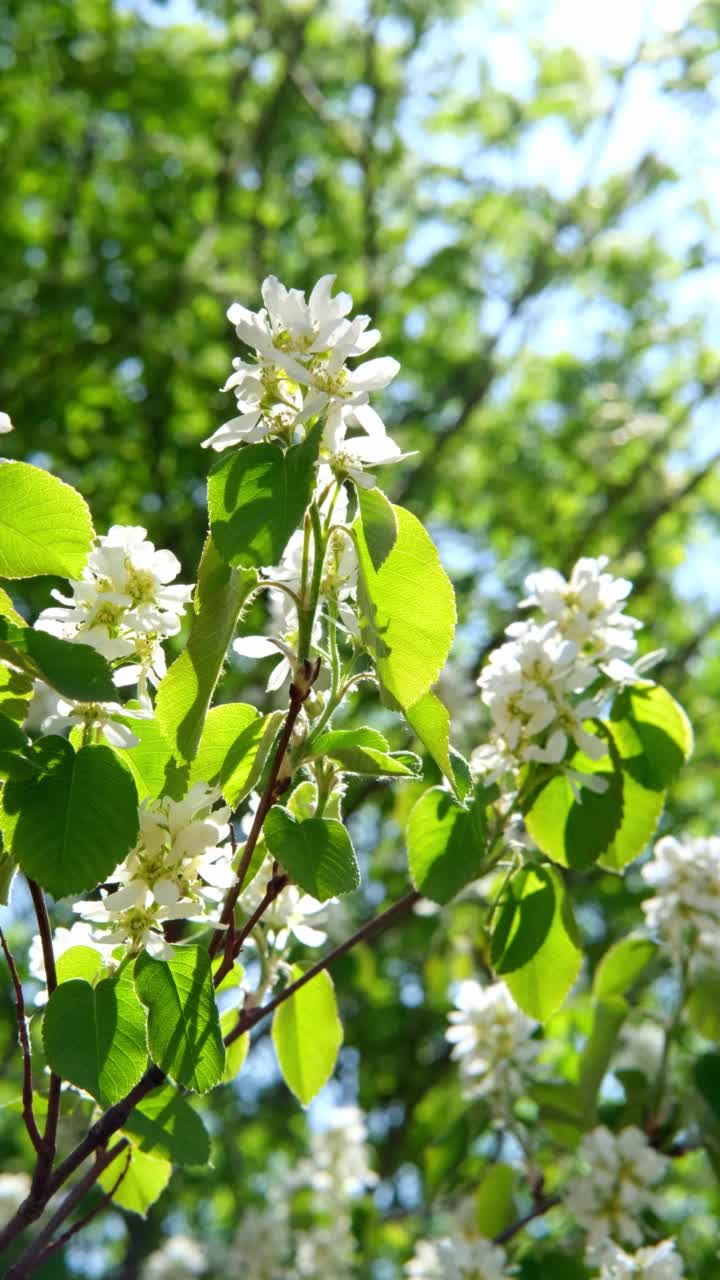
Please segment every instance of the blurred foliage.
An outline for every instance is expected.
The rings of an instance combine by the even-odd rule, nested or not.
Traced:
[[[712,312],[717,223],[710,195],[693,177],[699,138],[718,124],[720,9],[710,0],[673,33],[650,32],[626,61],[596,60],[541,35],[551,4],[519,4],[513,19],[490,0],[465,12],[447,0],[368,0],[368,5],[296,0],[201,2],[191,26],[173,22],[173,6],[143,4],[144,18],[114,0],[6,0],[0,11],[0,340],[0,403],[16,424],[2,449],[51,469],[83,490],[101,532],[114,521],[145,524],[156,544],[173,548],[192,577],[204,534],[206,456],[198,443],[234,411],[220,391],[236,347],[224,310],[236,298],[254,309],[267,272],[304,289],[330,270],[383,331],[380,353],[396,355],[404,368],[385,401],[388,429],[416,457],[393,475],[391,493],[428,523],[456,585],[460,617],[455,663],[440,685],[456,717],[461,748],[482,740],[482,722],[471,684],[483,655],[509,622],[526,572],[545,564],[568,570],[579,554],[602,554],[636,583],[632,611],[646,622],[645,649],[666,648],[657,675],[686,707],[696,728],[696,754],[671,798],[666,829],[712,832],[720,819],[717,785],[720,591],[712,580],[720,532],[720,434],[716,425],[720,354]],[[423,1204],[475,1183],[485,1158],[483,1108],[462,1104],[443,1038],[448,984],[483,968],[471,897],[438,916],[416,918],[335,966],[347,1032],[338,1088],[368,1109],[380,1156],[381,1196],[357,1221],[368,1277],[376,1256],[406,1257]],[[168,1197],[143,1221],[104,1237],[99,1273],[132,1280],[143,1257],[179,1221],[200,1237],[231,1231],[243,1206],[259,1198],[269,1151],[303,1147],[304,1119],[268,1067],[264,1028],[236,1087],[211,1096],[215,1169],[175,1176]],[[349,794],[354,836],[373,868],[355,909],[360,920],[407,884],[401,829],[420,786],[370,789],[359,782]],[[637,920],[638,883],[595,871],[572,877],[586,938],[598,954]],[[677,1218],[691,1276],[716,1276],[706,1221],[718,1208],[699,1156],[684,1164]],[[16,1094],[13,1010],[5,1003],[0,1038],[5,1098]],[[228,673],[223,696],[261,696],[257,675],[241,662]],[[11,1169],[22,1164],[24,1135],[11,1124],[4,1126],[0,1162]],[[42,1270],[50,1280],[93,1262],[87,1243]],[[617,143],[644,111],[658,122],[647,146]],[[569,1040],[583,1035],[583,998],[558,1017]],[[46,602],[47,583],[19,600],[32,612]],[[526,1276],[537,1275],[538,1246],[528,1243]],[[13,927],[20,952],[30,926],[20,914]]]

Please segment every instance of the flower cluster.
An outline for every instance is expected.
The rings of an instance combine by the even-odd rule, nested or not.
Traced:
[[[524,1070],[537,1056],[539,1045],[532,1037],[537,1025],[518,1008],[504,983],[498,982],[485,988],[473,980],[461,982],[455,1001],[456,1008],[449,1013],[450,1026],[445,1036],[453,1046],[452,1057],[459,1062],[464,1095],[469,1099],[484,1097],[497,1115],[506,1116],[512,1104],[512,1100],[521,1090]]]
[[[157,684],[165,672],[165,659],[161,641],[179,632],[181,618],[192,595],[192,586],[173,583],[182,566],[169,550],[156,550],[143,527],[115,525],[105,536],[99,537],[80,580],[70,581],[71,594],[67,597],[55,589],[51,594],[60,603],[41,612],[35,624],[37,628],[64,639],[91,646],[112,662],[121,660],[125,664],[116,673],[115,680],[118,685],[129,685],[137,681]]]
[[[683,1262],[681,1257],[676,1253],[674,1240],[666,1240],[657,1245],[643,1248],[634,1254],[630,1255],[617,1245],[610,1244],[603,1255],[601,1271],[598,1280],[683,1280]]]
[[[651,1147],[645,1134],[637,1126],[628,1126],[615,1135],[603,1125],[585,1135],[580,1145],[579,1156],[586,1169],[585,1175],[574,1180],[565,1196],[565,1206],[588,1235],[588,1248],[592,1251],[602,1250],[609,1241],[622,1241],[639,1247],[643,1239],[640,1217],[647,1210],[658,1210],[657,1198],[651,1189],[665,1176],[669,1160]]]
[[[304,894],[296,885],[290,884],[283,889],[263,913],[262,924],[276,951],[283,951],[292,936],[304,946],[321,946],[326,939],[327,935],[323,926],[327,923],[328,907],[338,900],[332,899],[323,904],[308,894]],[[265,896],[273,873],[273,860],[268,856],[250,883],[243,891],[240,902],[248,918],[257,909]]]
[[[303,291],[288,289],[272,276],[265,279],[261,288],[265,308],[254,313],[235,302],[228,311],[228,318],[235,326],[238,337],[253,354],[250,363],[238,358],[233,361],[234,371],[223,388],[235,392],[238,414],[202,443],[218,451],[237,445],[272,438],[288,444],[301,439],[308,423],[322,413],[326,418],[323,454],[336,476],[350,476],[362,485],[374,482],[364,474],[364,468],[400,458],[398,446],[387,436],[383,422],[369,403],[369,393],[384,389],[399,370],[397,361],[389,357],[370,360],[349,369],[346,361],[361,358],[380,340],[379,330],[368,330],[369,316],[347,317],[352,308],[352,298],[345,292],[332,297],[333,275],[321,277],[306,300]],[[347,439],[347,430],[357,428],[364,434],[360,437]]]
[[[652,859],[642,868],[641,875],[654,892],[642,905],[648,927],[657,933],[668,945],[677,960],[691,956],[693,968],[717,967],[720,962],[720,838],[687,838],[683,842],[673,837],[664,837],[656,843]]]
[[[143,1269],[143,1280],[192,1280],[206,1270],[207,1260],[205,1253],[193,1239],[184,1235],[176,1235],[168,1239],[163,1246],[152,1253],[148,1258]]]
[[[492,654],[478,681],[482,698],[493,719],[492,741],[473,752],[472,764],[475,771],[492,782],[517,771],[526,762],[561,764],[571,742],[595,762],[607,753],[606,741],[586,728],[586,722],[599,713],[598,688],[603,693],[609,684],[624,684],[637,678],[628,660],[636,650],[635,631],[641,624],[623,613],[623,603],[632,588],[630,583],[604,572],[606,557],[578,560],[568,581],[551,568],[526,578],[528,594],[521,607],[538,607],[544,616],[541,620],[512,623],[506,630],[511,639]],[[567,770],[571,783],[599,791],[607,785],[603,778]]]
[[[142,801],[139,810],[139,837],[137,843],[112,875],[117,887],[110,892],[103,891],[100,901],[81,901],[73,909],[94,926],[93,938],[101,943],[127,945],[133,953],[145,947],[153,955],[167,955],[168,947],[161,928],[166,920],[211,916],[223,892],[232,882],[232,850],[228,842],[230,808],[211,809],[220,797],[219,790],[197,782],[182,801],[164,797],[155,801]]]
[[[455,1236],[447,1236],[431,1241],[421,1241],[417,1244],[413,1258],[406,1264],[405,1273],[409,1280],[504,1280],[507,1274],[505,1254],[503,1249],[480,1237],[472,1239]]]

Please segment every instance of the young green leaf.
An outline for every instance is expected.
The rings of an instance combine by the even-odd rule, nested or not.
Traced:
[[[111,1191],[123,1170],[125,1162],[129,1160],[128,1167],[112,1196],[112,1201],[124,1210],[146,1217],[149,1210],[163,1192],[169,1181],[172,1173],[172,1164],[167,1160],[146,1154],[132,1145],[128,1151],[122,1151],[98,1178],[98,1184],[107,1192]]]
[[[578,1090],[586,1130],[593,1128],[597,1121],[598,1096],[602,1082],[610,1064],[622,1026],[629,1011],[626,1001],[617,995],[595,1001],[592,1031],[580,1055],[578,1073]]]
[[[440,562],[436,548],[420,522],[404,508],[394,507],[398,528],[397,539],[379,569],[375,568],[361,518],[353,526],[357,546],[359,567],[358,601],[360,607],[363,642],[372,656],[382,684],[403,710],[413,707],[433,685],[446,661],[453,638],[456,614],[453,588]]]
[[[331,1076],[343,1038],[343,1030],[338,1014],[332,980],[326,971],[321,971],[275,1010],[272,1026],[272,1038],[281,1072],[286,1083],[303,1106],[307,1106]],[[292,972],[292,980],[299,978],[302,972],[296,965]]]
[[[82,702],[97,702],[117,700],[117,689],[113,682],[111,669],[104,657],[89,646],[73,643],[29,627],[19,627],[0,617],[0,658],[4,657],[22,669],[29,677],[41,679],[65,697]]]
[[[222,1080],[225,1063],[225,1053],[212,983],[211,964],[207,951],[197,946],[176,947],[169,961],[155,960],[144,951],[135,963],[134,978],[138,996],[148,1010],[148,1043],[153,1061],[178,1083],[196,1092],[205,1093]]]
[[[136,995],[131,979],[122,974],[118,977],[103,979],[94,987],[80,978],[60,983],[50,997],[43,1019],[43,1041],[48,1062],[59,1076],[91,1094],[105,1107],[120,1101],[140,1079],[147,1065],[147,1051],[145,1031],[145,1012]]]
[[[693,745],[692,728],[683,709],[666,690],[657,685],[637,685],[628,687],[615,699],[611,714],[611,730],[623,759],[624,768],[646,789],[662,791],[673,781],[691,754]]]
[[[599,795],[583,787],[578,800],[565,773],[558,773],[539,789],[525,815],[525,822],[529,833],[542,852],[558,864],[577,869],[587,868],[607,851],[623,820],[623,777],[617,753],[613,750],[598,761],[593,761],[578,751],[569,762],[572,769],[585,773],[597,775],[607,783],[606,791]]]
[[[540,902],[535,896],[539,891],[551,887],[554,899],[552,920],[540,944],[526,963],[505,975],[505,981],[518,1005],[528,1015],[544,1022],[559,1008],[578,975],[582,960],[582,952],[579,945],[570,902],[559,874],[548,866],[533,865],[522,868],[512,879],[509,888],[519,909],[525,897]],[[541,904],[544,912],[546,908],[543,900]]]
[[[481,873],[486,846],[486,830],[483,811],[477,806],[466,809],[446,790],[437,786],[424,793],[411,811],[407,829],[407,840],[410,872],[415,887],[426,896],[442,904],[446,903],[468,883]]]
[[[245,1032],[226,1047],[226,1061],[223,1082],[230,1082],[238,1075],[246,1059],[250,1045],[250,1032]],[[237,1025],[238,1013],[237,1009],[230,1009],[221,1015],[221,1029],[224,1037]]]
[[[117,757],[122,764],[126,765],[134,778],[139,800],[154,799],[168,793],[173,769],[173,748],[156,719],[132,719],[128,717],[125,722],[139,741],[136,746],[116,750]]]
[[[136,842],[138,830],[137,795],[133,779],[108,746],[98,745],[84,746],[77,754],[66,740],[53,736],[40,741],[45,745],[49,769],[36,779],[7,781],[3,797],[3,826],[11,852],[25,872],[55,897],[92,889],[105,880]],[[51,761],[48,753],[50,746],[55,754]]]
[[[11,599],[7,592],[0,588],[0,617],[4,617],[13,623],[19,626],[26,625],[23,618],[15,609]]]
[[[236,567],[249,568],[275,564],[280,560],[290,538],[302,521],[305,510],[311,500],[322,427],[319,422],[303,443],[284,450],[274,443],[254,443],[228,452],[212,467],[208,481],[208,500],[211,534],[219,553],[227,563]]]
[[[77,979],[81,979],[93,986],[96,979],[103,969],[104,965],[102,956],[98,951],[91,947],[83,945],[78,945],[69,948],[56,957],[56,972],[58,984],[71,981]]]
[[[358,503],[365,541],[372,566],[378,573],[397,541],[398,531],[398,522],[394,507],[380,489],[376,486],[370,489],[357,488]]]
[[[437,695],[431,689],[413,705],[405,710],[405,717],[413,730],[443,774],[456,790],[457,784],[449,742],[450,724],[449,712]]]
[[[631,936],[620,940],[608,949],[603,956],[596,970],[593,983],[593,991],[596,997],[603,999],[625,995],[640,977],[658,952],[658,945],[650,939]]]
[[[509,1225],[514,1216],[514,1191],[517,1178],[516,1170],[505,1164],[498,1163],[490,1166],[483,1174],[479,1187],[474,1197],[475,1221],[482,1235],[487,1238],[491,1239]]]
[[[211,708],[206,716],[196,756],[191,765],[189,778],[190,784],[199,781],[222,786],[256,749],[263,727],[257,723],[261,719],[255,707],[242,703],[226,703]]]
[[[124,1131],[131,1136],[136,1149],[149,1154],[164,1157],[174,1164],[185,1165],[207,1165],[210,1155],[209,1138],[203,1122],[186,1099],[172,1086],[163,1084],[146,1096],[133,1108],[123,1126]]]
[[[94,532],[89,510],[83,498],[70,486],[43,470],[23,462],[5,461],[0,464],[0,577],[11,579],[48,575],[76,578],[80,577],[92,546]]]
[[[320,901],[351,892],[360,885],[360,874],[350,836],[342,822],[333,819],[313,818],[298,822],[286,808],[276,805],[270,809],[265,822],[263,832],[268,849],[304,891]]]
[[[319,758],[327,757],[339,763],[345,772],[361,775],[417,778],[421,763],[417,757],[410,758],[418,763],[414,769],[406,762],[409,753],[391,753],[387,741],[382,734],[370,728],[362,727],[348,730],[332,730],[322,734],[312,745],[312,756]]]
[[[164,733],[183,761],[191,761],[197,753],[207,712],[241,612],[257,584],[256,571],[239,571],[231,569],[221,560],[212,541],[207,540],[200,564],[194,611],[185,649],[172,665],[159,685],[156,702],[156,716]]]
[[[0,711],[16,722],[22,722],[26,717],[33,686],[32,678],[25,673],[5,665],[0,660]]]

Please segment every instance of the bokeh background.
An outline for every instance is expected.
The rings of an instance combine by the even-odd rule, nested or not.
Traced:
[[[636,583],[632,611],[647,624],[641,647],[665,649],[658,676],[689,710],[697,735],[696,755],[673,793],[665,828],[708,833],[719,829],[720,462],[720,4],[664,0],[608,0],[596,7],[565,0],[170,0],[5,0],[0,8],[0,406],[15,422],[2,451],[50,469],[83,490],[101,533],[113,522],[144,523],[156,545],[174,549],[192,579],[206,526],[203,439],[232,413],[232,397],[220,392],[237,345],[224,311],[236,299],[255,309],[266,273],[304,289],[330,271],[383,331],[379,349],[403,364],[382,406],[389,430],[416,457],[385,475],[388,491],[427,523],[457,589],[460,619],[456,648],[442,687],[465,751],[483,739],[474,679],[484,655],[510,620],[527,572],[547,564],[567,571],[580,554],[603,555]],[[363,1276],[390,1277],[431,1197],[473,1181],[479,1128],[454,1091],[443,1035],[448,983],[480,965],[471,903],[459,903],[443,920],[420,918],[336,967],[348,1036],[332,1098],[358,1098],[370,1114],[382,1182],[362,1221]],[[207,1107],[217,1136],[214,1171],[175,1177],[169,1196],[143,1223],[112,1216],[91,1242],[71,1247],[42,1274],[137,1277],[143,1258],[169,1230],[187,1228],[200,1236],[229,1230],[273,1147],[302,1144],[305,1121],[279,1085],[263,1033],[236,1088],[214,1095]],[[417,791],[354,788],[348,799],[356,842],[371,870],[354,909],[360,919],[406,886],[401,827]],[[600,948],[635,920],[638,886],[597,873],[576,885],[585,937]],[[706,1227],[714,1205],[699,1166],[677,1215],[699,1223],[684,1243],[699,1277],[716,1278]],[[226,677],[225,695],[263,698],[264,672],[238,660]],[[14,1020],[4,1005],[0,1049],[12,1091]],[[15,1167],[23,1140],[10,1121],[0,1130],[3,1161]],[[48,582],[36,582],[17,597],[30,616],[47,602]],[[11,926],[23,941],[21,900]]]

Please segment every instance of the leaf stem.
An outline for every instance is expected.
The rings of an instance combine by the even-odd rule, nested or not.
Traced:
[[[32,1063],[23,993],[15,963],[1,928],[0,930],[0,943],[10,971],[15,993],[16,1013],[19,1040],[23,1058],[23,1085],[22,1094],[24,1122],[35,1151],[39,1155],[43,1148],[43,1141],[36,1122],[33,1107]]]

